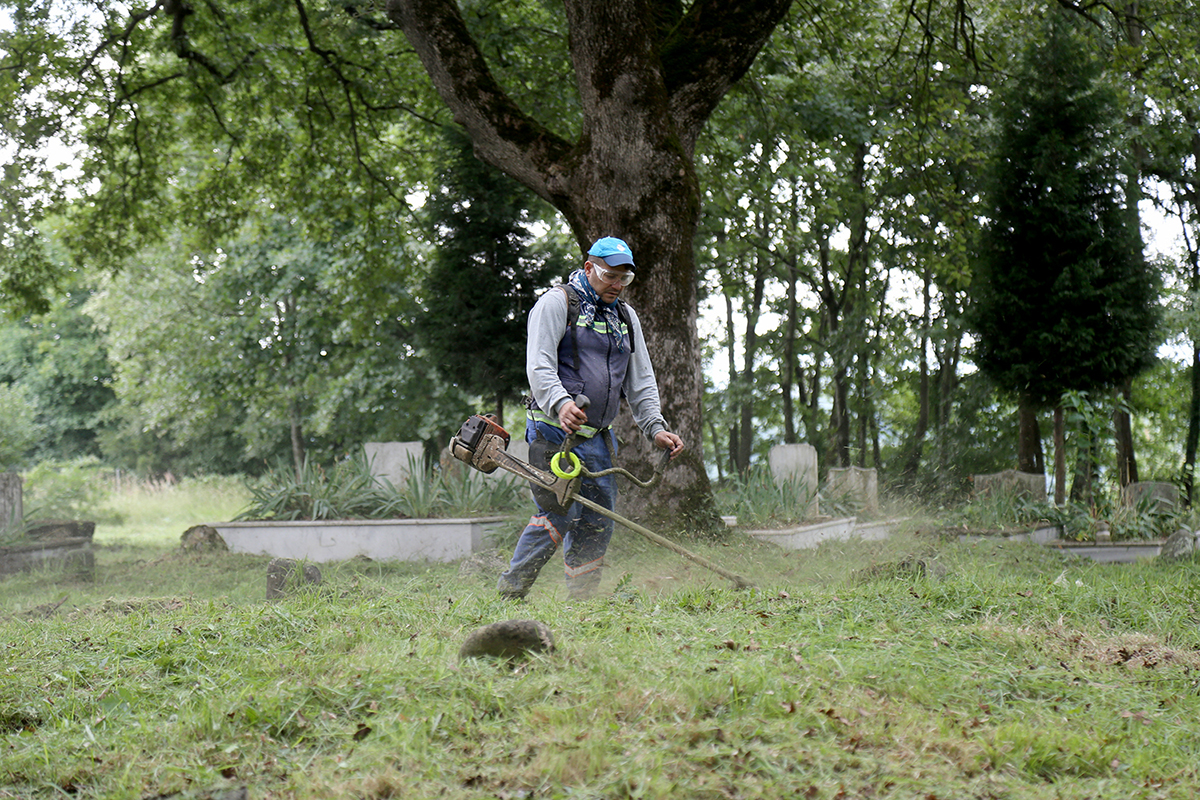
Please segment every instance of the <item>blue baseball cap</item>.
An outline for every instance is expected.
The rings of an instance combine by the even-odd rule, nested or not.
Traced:
[[[621,239],[614,237],[604,237],[597,240],[588,251],[589,255],[601,258],[610,266],[627,266],[630,271],[636,270],[631,249],[627,243]]]

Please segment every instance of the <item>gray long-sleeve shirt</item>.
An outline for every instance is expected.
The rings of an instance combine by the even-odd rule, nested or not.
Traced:
[[[587,375],[601,369],[607,371],[608,365],[592,364],[593,369],[581,368],[580,372],[585,376],[583,390],[593,401],[593,407],[588,409],[590,425],[601,429],[611,424],[619,409],[619,396],[623,393],[629,404],[635,422],[646,436],[652,440],[657,432],[668,429],[662,414],[656,379],[636,312],[627,305],[633,344],[624,377],[619,387],[588,386]],[[537,302],[528,317],[527,374],[535,404],[549,416],[555,418],[562,403],[574,396],[564,385],[560,360],[561,349],[566,331],[568,301],[564,290],[556,288],[545,293]],[[586,347],[580,347],[580,359],[588,358]],[[602,416],[594,419],[593,409]]]

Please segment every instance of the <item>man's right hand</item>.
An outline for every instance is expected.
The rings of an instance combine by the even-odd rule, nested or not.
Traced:
[[[558,417],[561,427],[569,433],[576,433],[588,420],[586,413],[576,405],[573,400],[568,399],[560,407],[558,413]]]

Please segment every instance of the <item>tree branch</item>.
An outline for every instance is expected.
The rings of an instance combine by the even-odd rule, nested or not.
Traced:
[[[664,84],[669,95],[672,114],[689,151],[707,120],[731,86],[744,75],[790,7],[793,0],[697,0],[663,43],[661,51]]]
[[[429,74],[435,87],[452,112],[455,120],[469,132],[478,155],[494,165],[503,165],[506,172],[550,202],[554,193],[549,183],[549,176],[570,150],[570,146],[520,109],[494,78],[470,34],[454,0],[388,0],[387,16],[401,27]]]
[[[156,2],[151,7],[140,13],[131,14],[125,27],[100,41],[80,66],[79,70],[81,74],[89,70],[94,62],[113,45],[118,42],[128,42],[133,30],[144,21],[156,15],[163,7],[163,2]]]
[[[203,53],[192,49],[189,44],[185,24],[186,18],[193,13],[193,9],[182,0],[167,0],[160,6],[164,11],[172,16],[172,28],[170,36],[172,47],[177,57],[195,63],[216,78],[219,84],[224,85],[232,81],[241,68],[251,61],[256,54],[256,50],[248,51],[240,63],[227,72],[223,72],[220,67]]]

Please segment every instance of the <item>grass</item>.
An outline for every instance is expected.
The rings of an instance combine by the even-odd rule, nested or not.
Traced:
[[[183,532],[193,525],[231,520],[250,503],[250,493],[239,479],[232,477],[209,477],[184,480],[178,483],[131,481],[111,488],[103,502],[95,537],[97,544],[123,544],[135,546],[177,546]]]
[[[757,582],[756,590],[734,591],[727,582],[624,531],[616,534],[605,579],[608,597],[565,603],[559,561],[548,566],[528,601],[513,606],[494,597],[495,570],[470,571],[455,565],[354,562],[322,565],[323,584],[277,602],[264,601],[267,558],[179,551],[178,534],[192,523],[212,519],[202,505],[194,516],[143,527],[99,536],[97,581],[79,584],[52,573],[15,576],[0,583],[0,797],[103,798],[202,797],[243,786],[251,798],[406,797],[487,798],[1192,798],[1200,781],[1200,561],[1109,566],[1070,560],[1033,544],[957,543],[912,535],[879,542],[827,543],[815,551],[789,552],[736,536],[724,545],[688,543],[689,548]],[[522,663],[457,660],[457,648],[474,627],[513,617],[542,619],[555,632],[557,651]]]

